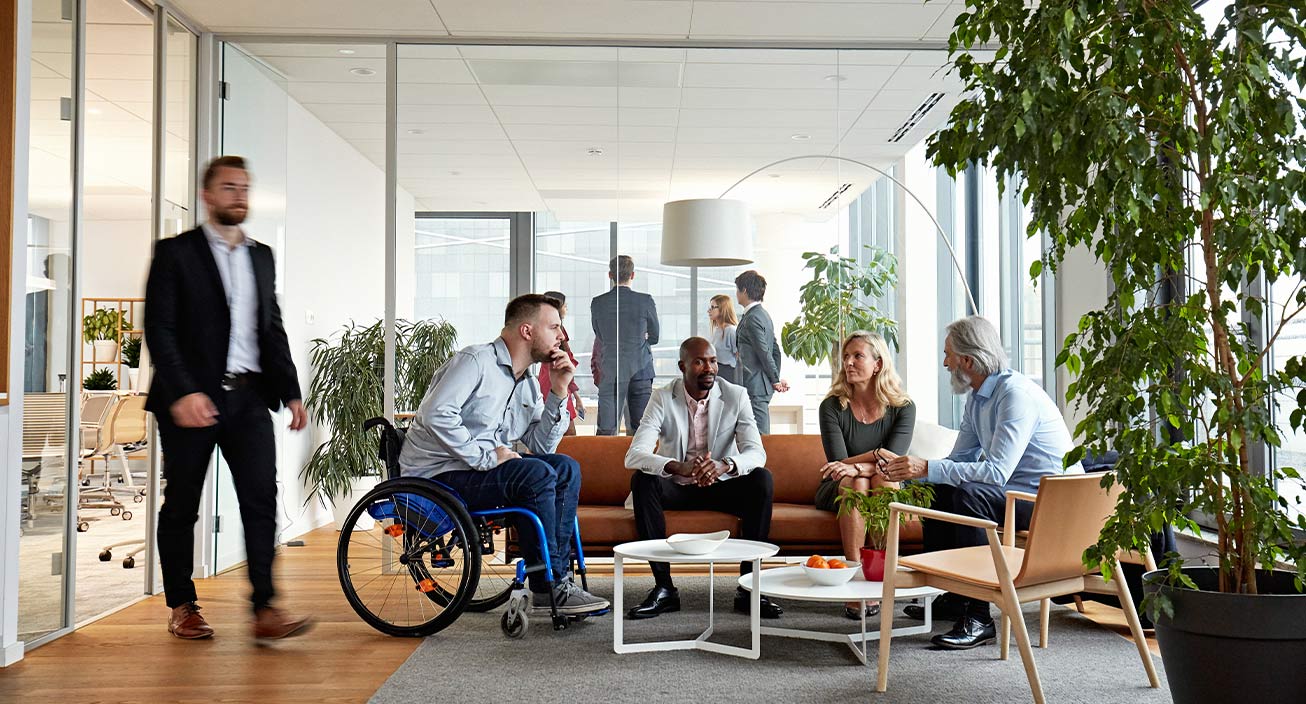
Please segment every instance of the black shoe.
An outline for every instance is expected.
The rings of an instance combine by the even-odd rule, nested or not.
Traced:
[[[680,611],[681,607],[678,590],[672,587],[655,586],[648,594],[642,603],[628,610],[627,616],[632,619],[646,619],[653,618],[663,613]]]
[[[778,619],[783,613],[783,608],[778,604],[771,601],[765,596],[760,596],[759,609],[760,617],[764,619]],[[734,600],[734,610],[739,613],[746,614],[750,614],[750,592],[741,588],[737,588],[736,594]]]
[[[856,607],[851,607],[844,605],[844,617],[851,620],[858,621],[862,620],[862,615]],[[880,604],[870,604],[865,607],[865,618],[872,618],[879,615],[880,611]]]
[[[933,619],[943,621],[956,621],[964,615],[965,607],[964,599],[951,593],[946,593],[934,599],[931,605]],[[903,610],[905,616],[915,620],[925,620],[924,606],[909,603]]]
[[[947,633],[935,636],[930,640],[933,644],[942,648],[957,650],[965,650],[993,642],[997,639],[995,624],[991,619],[986,622],[968,614],[959,619],[952,629]]]

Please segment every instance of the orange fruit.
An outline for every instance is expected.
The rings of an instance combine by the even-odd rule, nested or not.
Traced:
[[[821,568],[823,569],[829,567],[825,559],[819,555],[813,555],[805,562],[806,566],[814,568]]]
[[[827,566],[832,569],[843,569],[847,568],[847,564],[842,560],[836,558],[828,561]]]

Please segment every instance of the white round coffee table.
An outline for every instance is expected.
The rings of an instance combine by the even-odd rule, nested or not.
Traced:
[[[768,543],[738,539],[728,539],[713,552],[701,555],[687,555],[674,551],[662,538],[621,544],[614,548],[614,652],[623,653],[696,649],[754,659],[760,658],[760,596],[761,560],[776,555],[780,547]],[[623,630],[624,606],[623,559],[630,559],[681,564],[709,564],[709,623],[707,629],[695,639],[690,640],[625,643]],[[708,641],[714,630],[714,599],[713,595],[715,563],[736,563],[752,561],[752,575],[745,575],[739,578],[751,592],[750,607],[751,649]]]
[[[850,582],[836,586],[816,585],[808,579],[802,565],[766,570],[761,573],[760,587],[754,586],[757,581],[748,576],[739,577],[739,585],[748,590],[759,589],[763,596],[786,600],[840,603],[858,601],[861,605],[862,614],[860,631],[853,633],[836,633],[777,627],[761,627],[762,634],[794,638],[847,643],[862,664],[868,664],[866,641],[880,639],[879,629],[868,632],[866,628],[865,606],[867,601],[881,601],[883,583],[866,581],[859,571]],[[943,591],[930,587],[900,587],[895,590],[895,599],[920,598],[924,600],[925,620],[921,625],[893,629],[894,636],[928,633],[932,630],[930,602]],[[889,604],[881,608],[892,608]]]

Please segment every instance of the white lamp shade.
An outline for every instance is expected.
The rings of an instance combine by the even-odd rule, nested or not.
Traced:
[[[744,201],[721,199],[689,199],[664,203],[661,260],[662,265],[707,267],[740,265],[753,263],[753,238],[748,206]]]

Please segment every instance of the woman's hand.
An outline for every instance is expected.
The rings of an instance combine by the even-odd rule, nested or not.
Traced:
[[[855,477],[859,475],[856,466],[847,464],[841,461],[833,461],[822,466],[820,470],[823,479],[831,479],[837,481],[845,477]]]

